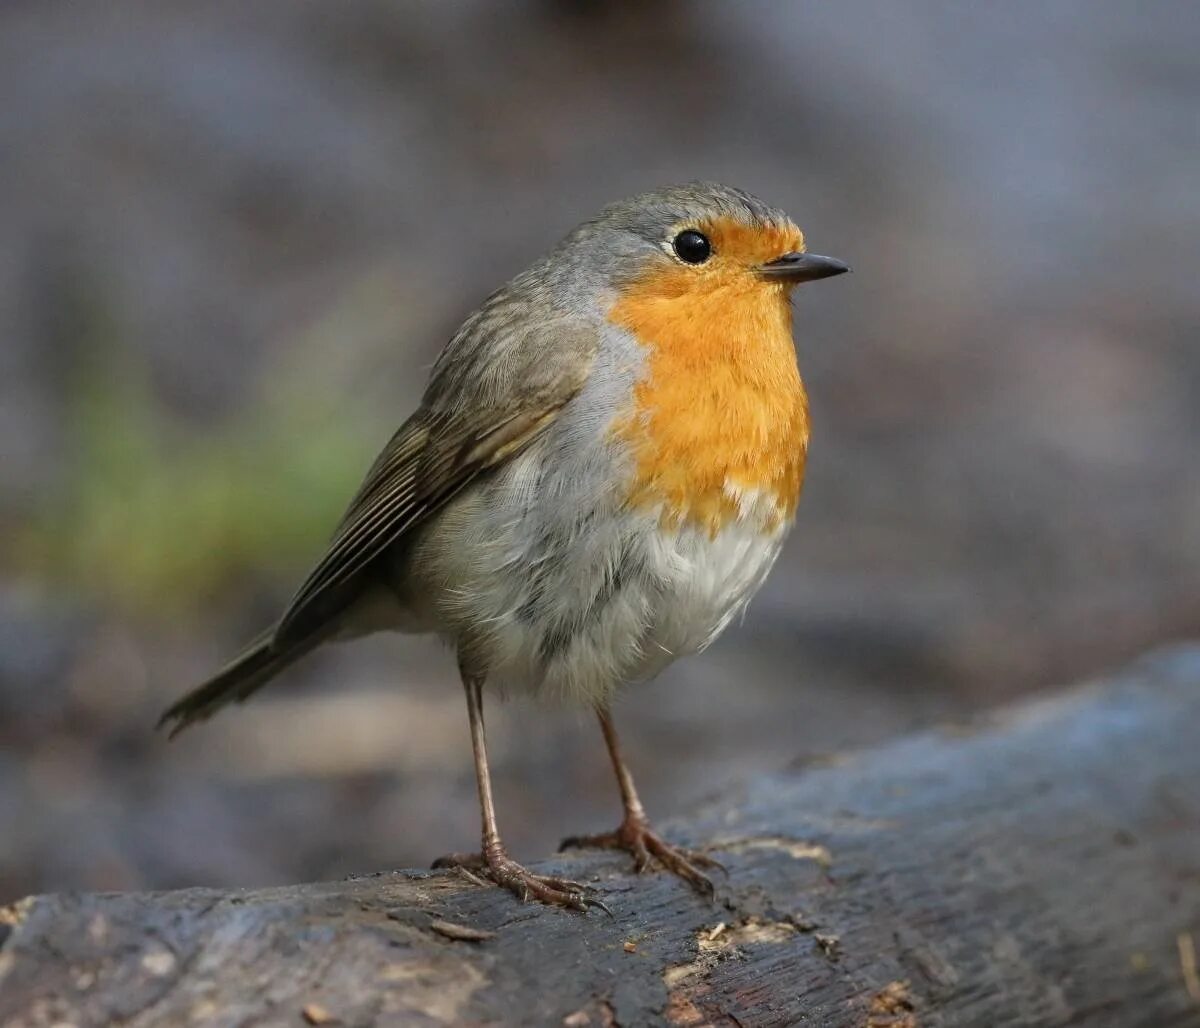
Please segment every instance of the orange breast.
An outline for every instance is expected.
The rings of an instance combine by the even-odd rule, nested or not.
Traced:
[[[739,494],[771,497],[775,505],[764,528],[772,528],[793,515],[802,485],[809,434],[808,403],[796,362],[792,338],[791,308],[785,288],[746,274],[697,274],[692,267],[658,269],[627,288],[609,314],[611,321],[631,332],[648,350],[646,374],[635,388],[634,409],[615,430],[635,451],[635,475],[629,502],[636,507],[662,507],[664,524],[702,526],[714,537],[724,525],[739,516]]]

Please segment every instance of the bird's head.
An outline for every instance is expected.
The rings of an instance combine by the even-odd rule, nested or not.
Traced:
[[[783,212],[738,189],[711,183],[694,183],[641,194],[606,208],[597,218],[580,226],[565,244],[577,267],[583,266],[598,274],[621,295],[632,289],[665,300],[712,296],[768,296],[783,299],[796,284],[838,275],[851,270],[842,260],[807,253],[803,233]]]

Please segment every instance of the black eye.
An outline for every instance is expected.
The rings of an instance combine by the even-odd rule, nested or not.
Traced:
[[[691,264],[700,264],[707,260],[711,254],[711,245],[707,237],[698,231],[689,229],[678,234],[673,241],[673,247],[678,257],[685,262]]]

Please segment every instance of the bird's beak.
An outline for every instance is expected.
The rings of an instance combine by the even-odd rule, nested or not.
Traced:
[[[757,270],[766,279],[794,284],[836,276],[851,271],[850,267],[840,260],[831,257],[801,252],[788,252],[759,266]]]

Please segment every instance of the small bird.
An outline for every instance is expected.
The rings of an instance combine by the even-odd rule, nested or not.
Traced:
[[[242,701],[320,643],[385,630],[436,633],[454,647],[465,692],[482,820],[482,852],[447,856],[434,866],[462,866],[527,899],[583,910],[602,904],[577,882],[532,873],[508,855],[497,827],[485,741],[484,687],[585,704],[596,712],[617,780],[625,815],[615,832],[566,840],[565,845],[626,849],[641,872],[657,863],[711,897],[710,857],[674,846],[653,830],[622,755],[610,710],[620,686],[648,679],[679,657],[702,650],[718,636],[761,586],[790,530],[802,486],[809,438],[809,411],[792,341],[791,287],[849,271],[840,260],[807,253],[803,235],[789,217],[740,189],[697,182],[642,194],[608,207],[482,303],[440,353],[420,405],[376,458],[321,558],[275,624],[213,678],[179,699],[161,718],[173,735],[231,703]]]

